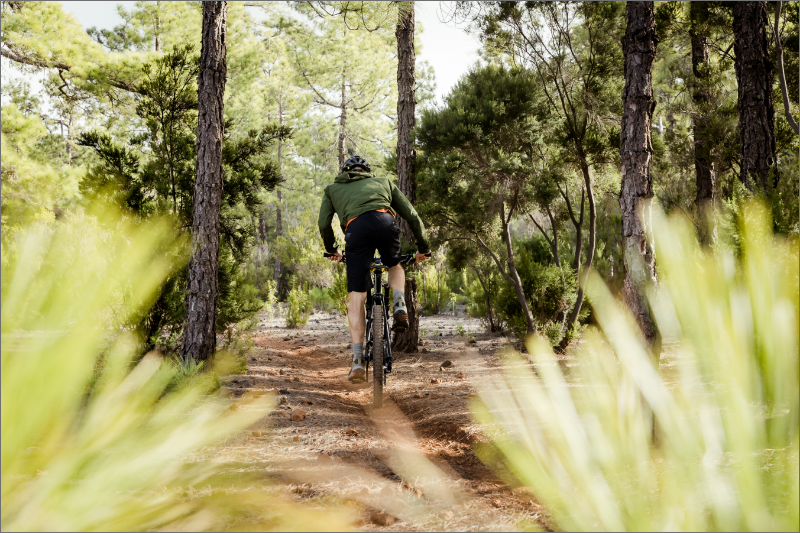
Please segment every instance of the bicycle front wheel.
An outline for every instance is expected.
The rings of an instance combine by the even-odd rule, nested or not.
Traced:
[[[374,408],[378,408],[382,407],[384,378],[384,368],[385,334],[383,306],[375,304],[373,307],[373,320],[372,324],[373,340],[373,404]]]

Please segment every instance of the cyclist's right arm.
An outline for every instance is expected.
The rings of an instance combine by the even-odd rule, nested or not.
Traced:
[[[337,253],[334,231],[331,225],[335,211],[327,187],[326,187],[320,209],[318,222],[319,230],[327,253]]]

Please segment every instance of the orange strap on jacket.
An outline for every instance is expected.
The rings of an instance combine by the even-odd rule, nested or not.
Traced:
[[[396,218],[394,214],[390,209],[385,208],[383,209],[378,209],[374,211],[385,213],[385,212],[389,212],[392,216]],[[358,217],[354,217],[347,221],[345,232],[349,226],[350,223]]]

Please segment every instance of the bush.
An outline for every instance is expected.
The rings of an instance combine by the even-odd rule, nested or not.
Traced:
[[[444,310],[450,300],[451,290],[448,284],[448,275],[442,263],[442,258],[432,260],[430,265],[424,263],[417,277],[417,291],[418,303],[421,309],[422,315],[431,315],[438,314]]]
[[[530,247],[518,246],[515,252],[515,262],[532,315],[539,329],[548,333],[548,337],[554,345],[558,344],[562,335],[560,318],[571,310],[576,298],[577,286],[575,275],[567,267],[563,270],[552,264],[541,263],[534,260]],[[504,321],[515,335],[522,337],[526,332],[526,322],[514,288],[503,280],[497,299],[497,310],[499,318]]]
[[[295,328],[299,329],[305,326],[312,312],[312,306],[308,294],[294,283],[287,300],[286,317],[286,326],[289,328]]]
[[[213,374],[201,373],[199,363],[177,364],[151,353],[136,365],[140,343],[128,326],[154,301],[171,265],[159,252],[178,243],[170,239],[170,225],[151,222],[129,223],[116,217],[105,221],[110,231],[98,231],[89,218],[75,218],[47,227],[29,228],[19,233],[19,253],[11,253],[2,269],[2,321],[0,405],[2,409],[0,491],[0,525],[3,530],[128,531],[236,528],[302,530],[345,527],[311,520],[308,509],[301,513],[279,500],[255,479],[229,475],[230,466],[218,461],[197,462],[193,457],[266,416],[272,399],[264,398],[238,408],[219,396],[208,396]]]
[[[497,303],[498,285],[505,282],[495,270],[488,269],[485,274],[481,273],[484,277],[483,281],[486,286],[486,292],[475,274],[468,272],[464,291],[466,299],[466,311],[469,316],[476,318],[480,318],[487,328],[488,331],[501,331],[506,327],[505,322],[498,317],[497,308]],[[488,293],[491,318],[487,312],[486,293]]]
[[[333,284],[330,290],[330,296],[334,303],[335,307],[341,315],[347,315],[348,301],[347,281],[345,272],[335,272],[333,279]]]
[[[268,319],[273,319],[278,310],[277,305],[278,296],[277,293],[276,283],[274,279],[269,279],[264,285],[265,303],[264,307],[266,311]]]
[[[335,304],[332,298],[329,290],[324,288],[314,287],[309,292],[309,302],[313,309],[330,313],[335,309]]]
[[[659,330],[667,340],[669,363],[658,370],[657,357],[646,348],[634,320],[618,303],[595,272],[590,278],[586,290],[600,328],[588,330],[570,368],[561,367],[545,341],[531,337],[528,346],[536,373],[519,357],[505,368],[503,377],[483,380],[475,413],[496,448],[483,447],[483,458],[530,489],[551,515],[553,530],[627,530],[762,531],[798,529],[798,454],[800,387],[798,376],[798,248],[796,239],[788,243],[772,234],[768,208],[752,203],[744,207],[740,220],[741,258],[737,259],[736,247],[721,244],[715,252],[700,248],[689,220],[653,217],[661,286],[648,294]]]

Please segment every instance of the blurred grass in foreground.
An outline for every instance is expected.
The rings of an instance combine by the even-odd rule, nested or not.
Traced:
[[[2,445],[0,524],[3,530],[36,530],[65,531],[177,529],[278,529],[282,530],[341,529],[347,525],[341,512],[298,511],[256,477],[239,474],[241,467],[212,461],[192,462],[187,458],[221,441],[266,415],[273,404],[269,397],[234,404],[219,397],[208,395],[211,373],[181,379],[181,374],[197,374],[151,353],[137,364],[140,344],[130,325],[152,300],[171,267],[163,250],[184,245],[166,221],[135,224],[109,212],[97,218],[75,215],[65,222],[32,226],[18,235],[17,247],[2,271]]]
[[[587,288],[601,330],[590,331],[574,355],[578,365],[569,367],[558,361],[544,341],[530,338],[528,345],[535,371],[520,357],[513,356],[495,383],[485,383],[474,409],[496,448],[485,448],[485,458],[531,489],[551,514],[557,530],[798,530],[798,242],[789,243],[772,234],[768,212],[755,202],[744,206],[740,219],[741,257],[723,244],[713,252],[700,248],[687,221],[655,215],[655,229],[660,285],[649,297],[666,344],[659,374],[633,323],[596,274]],[[653,444],[652,412],[656,419],[657,443]]]

